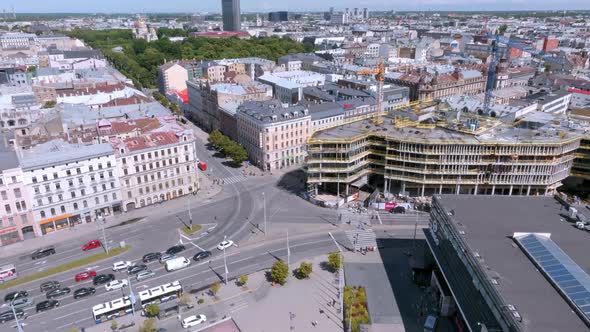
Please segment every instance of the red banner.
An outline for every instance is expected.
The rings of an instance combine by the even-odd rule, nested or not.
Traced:
[[[385,210],[390,210],[395,208],[396,207],[396,203],[394,202],[386,202],[385,205]]]

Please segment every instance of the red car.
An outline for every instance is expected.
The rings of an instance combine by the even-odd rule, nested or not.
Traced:
[[[97,248],[102,246],[101,242],[98,240],[92,240],[90,241],[82,247],[83,251],[85,251]]]
[[[86,272],[82,272],[75,275],[75,281],[77,282],[85,280],[92,278],[96,276],[96,271],[84,271]]]

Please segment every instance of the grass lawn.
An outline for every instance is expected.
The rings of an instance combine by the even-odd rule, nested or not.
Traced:
[[[192,229],[188,227],[185,226],[181,227],[181,231],[186,235],[189,236],[201,230],[202,226],[200,225],[192,225]]]
[[[66,271],[89,264],[103,260],[108,258],[113,257],[128,251],[131,247],[128,245],[124,247],[119,247],[109,250],[109,254],[103,252],[61,265],[51,268],[45,271],[38,272],[27,276],[10,281],[0,285],[0,289],[4,289],[12,287],[32,281],[46,277]]]

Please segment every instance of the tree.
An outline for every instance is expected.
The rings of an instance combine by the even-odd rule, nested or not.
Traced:
[[[229,157],[237,164],[241,164],[243,162],[248,159],[248,154],[244,147],[234,142],[231,143],[233,143],[230,147]]]
[[[297,271],[300,278],[308,279],[312,272],[313,267],[311,262],[302,262],[300,265],[300,266]]]
[[[211,293],[215,296],[219,291],[221,287],[221,284],[218,282],[214,282],[210,287]]]
[[[239,281],[241,286],[245,286],[247,283],[248,279],[248,275],[242,275],[241,277],[240,275]]]
[[[139,329],[139,332],[156,332],[157,330],[157,324],[155,319],[154,318],[150,318],[146,320],[145,320]]]
[[[223,136],[219,130],[213,130],[210,134],[208,138],[208,141],[214,148],[219,149],[220,147],[220,143]]]
[[[338,271],[341,267],[341,254],[337,252],[332,252],[334,253],[330,253],[328,257],[328,265],[330,269],[334,272]]]
[[[50,100],[52,101],[48,101],[44,103],[43,108],[45,109],[52,108],[56,106],[56,101]]]
[[[278,260],[272,265],[271,270],[271,274],[272,280],[282,285],[286,283],[289,273],[289,268],[287,264],[282,260]]]
[[[506,24],[502,24],[498,29],[498,33],[499,35],[503,35],[506,31],[508,27]]]
[[[157,304],[153,303],[152,304],[148,304],[145,308],[145,312],[147,317],[154,317],[158,316],[160,312],[160,308]]]

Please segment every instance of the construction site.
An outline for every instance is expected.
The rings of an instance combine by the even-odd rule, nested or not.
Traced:
[[[533,111],[520,114],[513,121],[481,115],[474,111],[458,111],[451,109],[443,101],[431,101],[391,111],[385,115],[377,114],[369,118],[316,132],[308,141],[307,177],[308,193],[313,197],[320,195],[334,195],[338,200],[356,195],[370,194],[378,190],[386,197],[395,195],[422,197],[438,194],[504,195],[552,195],[569,175],[576,160],[576,171],[583,176],[588,176],[588,169],[580,166],[587,162],[588,129],[577,122],[570,121],[565,115],[556,115]]]

